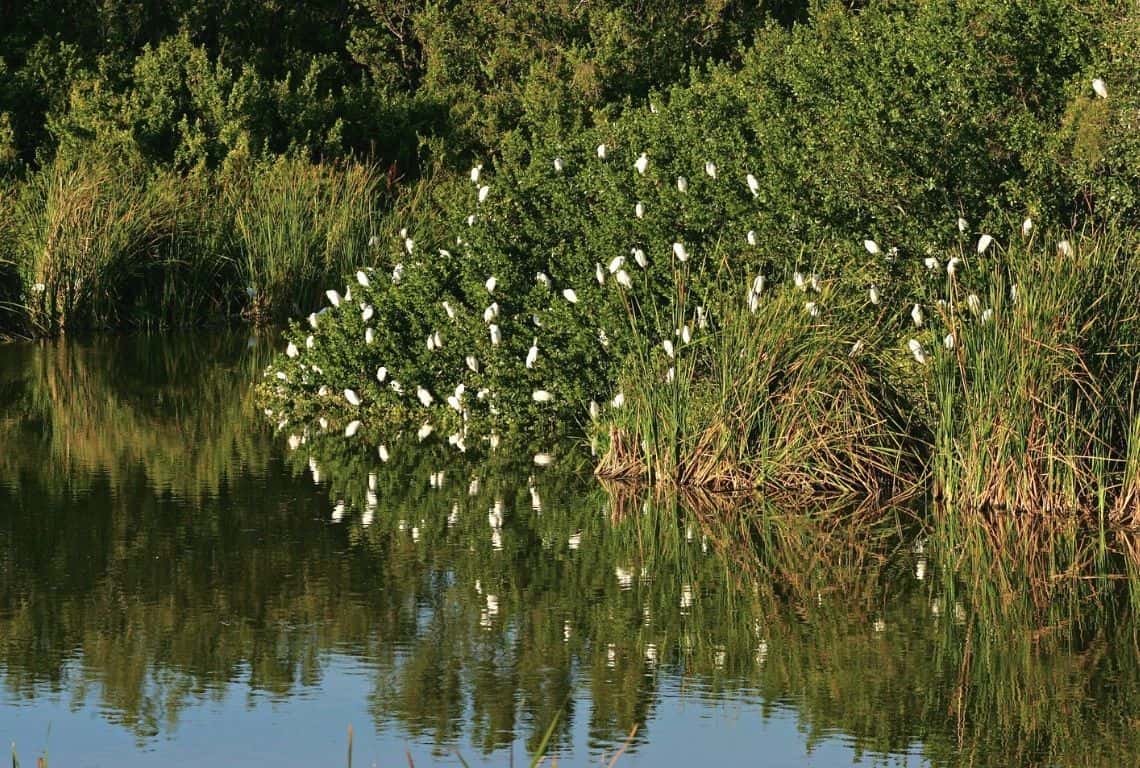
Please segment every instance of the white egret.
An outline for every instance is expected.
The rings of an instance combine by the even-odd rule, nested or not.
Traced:
[[[671,359],[675,357],[675,351],[673,343],[671,339],[665,339],[662,343],[664,350],[667,355]]]
[[[538,403],[546,403],[551,401],[554,399],[554,395],[548,391],[539,389],[532,392],[532,399]]]
[[[706,161],[704,165],[705,174],[714,179],[717,177],[717,168],[715,164],[711,161]]]
[[[553,161],[554,171],[561,173],[564,169],[564,160],[560,157],[555,157]]]
[[[952,276],[956,274],[958,266],[962,261],[960,257],[954,256],[948,262],[946,268],[948,275]]]
[[[497,286],[497,277],[492,276],[487,279],[485,283],[485,287],[489,294],[493,294]]]
[[[309,314],[307,319],[309,324],[312,329],[317,329],[318,325],[318,316],[315,312]]]
[[[361,404],[361,400],[355,391],[351,389],[345,389],[343,393],[345,398],[350,405],[354,406],[358,406]]]
[[[938,269],[939,266],[939,262],[937,258],[933,256],[929,256],[924,258],[923,262],[926,268],[932,271]]]
[[[385,445],[380,445],[378,448],[378,455],[382,462],[387,462],[390,457],[389,451]]]
[[[922,327],[924,322],[924,313],[919,303],[915,303],[912,308],[910,315],[916,327]]]
[[[925,365],[927,361],[927,355],[922,345],[917,339],[911,338],[908,342],[908,348],[916,361],[921,364]]]
[[[606,159],[607,150],[606,146],[603,142],[597,146],[596,151],[597,157],[602,160]]]
[[[600,263],[595,263],[595,277],[599,285],[604,285],[605,279],[605,271]]]
[[[397,380],[393,379],[389,385],[392,391],[399,395],[403,394],[404,389],[401,383]]]
[[[641,219],[644,217],[645,211],[645,206],[642,201],[638,201],[635,206],[635,214],[636,218]]]
[[[943,340],[943,344],[946,349],[951,350],[955,349],[956,342],[954,334],[950,333],[945,336]]]
[[[562,291],[562,296],[570,303],[575,305],[578,301],[578,297],[575,290],[571,288],[567,288]]]
[[[479,203],[483,203],[487,198],[489,194],[490,190],[489,186],[485,185],[479,188],[477,198]]]
[[[1012,283],[1009,290],[1011,303],[1017,304],[1019,296],[1018,283]]]
[[[538,466],[547,466],[552,463],[553,459],[552,455],[548,453],[539,453],[534,455],[533,462]]]
[[[969,294],[967,298],[967,305],[971,312],[975,314],[978,314],[981,308],[981,302],[979,297],[975,294]]]
[[[490,324],[489,329],[490,339],[493,346],[497,346],[501,341],[501,334],[499,326],[495,324]]]
[[[465,359],[466,366],[471,372],[475,373],[479,373],[479,365],[476,357],[472,355],[467,355]]]
[[[600,415],[600,406],[595,400],[591,400],[589,404],[589,413],[591,420],[597,420]]]
[[[472,183],[478,183],[483,165],[480,163],[474,166],[473,166],[470,172],[470,178]]]
[[[434,344],[437,349],[442,348],[443,344],[441,335],[437,330],[433,334],[433,338]]]
[[[793,281],[796,288],[802,291],[806,291],[807,285],[804,275],[800,271],[795,271],[793,275]]]
[[[286,353],[288,357],[292,358],[296,358],[299,354],[299,350],[293,342],[289,342],[286,349]]]
[[[352,420],[346,427],[344,433],[345,437],[353,437],[356,433],[361,425],[361,420]]]
[[[375,340],[375,332],[373,328],[367,327],[365,331],[365,341],[366,345],[372,345]]]
[[[419,400],[424,407],[430,407],[434,399],[432,395],[428,390],[421,386],[419,386],[416,393]]]
[[[957,227],[960,233],[965,233],[968,228],[968,223],[965,218],[959,217],[957,220]]]
[[[753,280],[751,286],[751,292],[758,295],[758,294],[762,293],[765,286],[766,280],[764,275],[758,274]]]
[[[404,241],[405,250],[409,255],[413,253],[415,246],[415,242],[411,237],[407,237]]]
[[[982,323],[987,323],[991,321],[995,312],[992,308],[988,308],[982,312],[981,319]]]
[[[749,311],[753,314],[757,312],[760,304],[759,299],[759,294],[750,291],[748,301]]]
[[[645,269],[648,265],[648,261],[646,255],[642,249],[638,248],[633,248],[631,251],[635,261],[641,269]]]
[[[620,408],[624,405],[625,401],[624,393],[620,392],[612,398],[611,404],[613,408]]]
[[[446,400],[447,404],[455,410],[455,411],[460,412],[462,411],[462,404],[460,400],[457,396],[453,395],[449,395]]]
[[[466,223],[469,227],[474,225],[476,221],[476,214],[471,214],[465,219]],[[456,242],[458,246],[462,244],[461,238],[457,238]]]
[[[624,264],[625,260],[624,256],[619,255],[614,257],[608,264],[608,269],[611,274],[613,274],[620,270]]]
[[[689,325],[685,323],[681,330],[681,338],[683,343],[687,344],[691,342],[691,329]]]
[[[648,165],[648,156],[643,152],[638,157],[634,165],[639,174],[643,174],[646,172]],[[599,154],[599,157],[604,157],[604,154]]]
[[[391,277],[392,283],[398,285],[401,281],[405,270],[403,264],[396,264],[393,269]]]
[[[434,427],[425,421],[417,431],[417,439],[422,442],[425,439],[434,431]]]
[[[869,289],[869,298],[870,302],[874,305],[879,305],[881,298],[879,290],[876,285],[872,284]]]
[[[433,334],[429,334],[427,337],[426,342],[427,349],[430,351],[434,351],[436,347]]]
[[[809,285],[812,290],[817,293],[821,292],[821,285],[819,280],[816,274],[812,273],[809,277]]]
[[[380,242],[380,238],[376,235],[372,235],[368,241],[368,247],[374,247],[378,246]]]
[[[707,327],[708,317],[708,313],[704,306],[698,305],[696,308],[697,329],[703,330]]]
[[[326,296],[333,307],[339,307],[342,300],[341,295],[334,289],[330,289],[326,291]]]
[[[376,377],[379,383],[383,383],[386,379],[388,374],[388,370],[385,366],[381,366],[377,368]]]
[[[687,261],[689,255],[683,243],[679,242],[674,242],[672,246],[673,253],[677,260],[683,262]]]
[[[632,289],[632,281],[630,275],[623,269],[619,269],[616,275],[616,279],[619,284],[620,285],[628,289]]]
[[[863,243],[866,250],[870,255],[877,255],[881,254],[881,250],[878,244],[873,240],[869,239],[865,239]]]
[[[366,273],[362,270],[358,270],[356,273],[356,278],[360,286],[366,288],[370,287],[370,281]]]
[[[813,301],[805,302],[805,309],[811,317],[818,317],[821,311],[817,303]]]
[[[978,254],[982,254],[988,249],[994,239],[989,234],[983,234],[979,239],[976,248]]]
[[[364,307],[361,314],[362,321],[366,323],[373,317],[375,311],[373,306],[369,304]]]
[[[1095,93],[1099,98],[1106,99],[1108,98],[1108,91],[1105,82],[1100,78],[1094,78],[1091,84]]]
[[[529,369],[533,368],[538,356],[537,338],[535,337],[528,351],[525,362],[525,367]]]
[[[536,283],[540,284],[549,289],[551,286],[551,281],[549,277],[545,273],[540,271],[536,273]]]
[[[676,185],[679,192],[684,193],[688,192],[688,181],[686,177],[682,176],[678,176],[676,181]]]
[[[1060,240],[1057,245],[1057,254],[1064,257],[1068,257],[1072,256],[1073,252],[1072,246],[1068,240]]]
[[[315,340],[314,336],[310,334],[306,337],[305,344],[308,349],[313,349],[315,346]]]
[[[288,381],[287,375],[282,371],[276,371],[276,378],[284,382]]]
[[[746,235],[746,240],[749,246],[756,246],[758,242],[757,233],[753,230],[749,230]]]
[[[499,313],[499,308],[497,302],[494,302],[483,310],[483,319],[485,323],[489,323],[497,317]]]
[[[1021,233],[1023,237],[1028,237],[1033,227],[1033,222],[1030,217],[1026,217],[1023,221],[1021,227]]]
[[[759,196],[760,185],[757,179],[753,174],[750,173],[746,175],[746,182],[749,189],[754,198]]]

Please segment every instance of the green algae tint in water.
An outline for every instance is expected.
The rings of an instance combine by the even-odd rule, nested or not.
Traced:
[[[801,511],[793,514],[713,500],[661,499],[601,487],[560,463],[538,469],[526,458],[460,456],[437,441],[395,441],[385,463],[373,447],[317,433],[289,451],[290,425],[275,436],[251,406],[250,387],[268,360],[266,347],[241,335],[213,334],[0,346],[0,736],[28,764],[45,752],[51,765],[334,765],[346,760],[347,726],[355,727],[354,764],[432,763],[505,765],[529,758],[556,717],[550,748],[564,765],[598,764],[634,735],[619,765],[741,764],[841,766],[861,762],[916,765],[1131,764],[1139,753],[1140,690],[1127,553],[1091,555],[1062,530],[1003,560],[984,554],[1024,532],[928,524],[912,513],[847,516]]]

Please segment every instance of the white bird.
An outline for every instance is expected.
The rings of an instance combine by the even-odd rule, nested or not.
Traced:
[[[389,385],[393,392],[394,392],[398,395],[402,394],[404,390],[402,384],[397,380],[393,379]]]
[[[449,319],[455,320],[456,315],[456,311],[449,302],[445,300],[441,303]]]
[[[366,288],[370,287],[370,281],[366,273],[362,270],[358,270],[356,273],[356,278],[360,286]]]
[[[964,234],[968,228],[968,223],[965,218],[959,217],[957,220],[957,225],[959,232]]]
[[[485,185],[479,188],[477,198],[479,203],[483,203],[487,198],[489,194],[490,190],[489,186]]]
[[[1021,226],[1021,233],[1023,237],[1028,237],[1033,227],[1033,222],[1030,217],[1026,217],[1023,222]]]
[[[479,365],[476,357],[472,355],[466,355],[465,361],[467,368],[474,373],[479,373]]]
[[[751,293],[758,295],[764,290],[766,280],[764,275],[758,275],[752,280]]]
[[[980,298],[975,294],[970,294],[967,298],[967,305],[972,313],[976,314],[980,311],[981,305]]]
[[[344,433],[345,437],[353,437],[356,433],[361,425],[361,422],[358,420],[352,420],[346,427]]]
[[[485,283],[485,287],[489,294],[493,294],[497,286],[497,280],[493,275],[487,279]]]
[[[525,362],[525,367],[529,369],[533,368],[538,356],[537,338],[535,337],[528,351]]]
[[[430,407],[434,399],[431,393],[420,385],[417,389],[417,397],[424,407]]]
[[[978,241],[976,249],[978,254],[984,253],[992,243],[993,239],[989,234],[983,234]]]
[[[793,281],[796,288],[802,291],[806,291],[806,281],[804,276],[800,271],[795,271],[793,275]]]
[[[471,169],[470,174],[470,178],[473,183],[478,183],[482,167],[483,167],[481,163],[476,165]]]
[[[314,312],[315,313],[310,313],[307,319],[309,324],[312,329],[317,329],[318,325],[318,314]]]
[[[805,309],[811,317],[816,317],[820,314],[820,310],[818,304],[812,301],[805,302]]]
[[[455,411],[460,412],[462,411],[462,404],[460,399],[455,395],[449,395],[446,400],[449,406],[452,407]]]
[[[869,299],[873,305],[879,305],[881,298],[879,290],[876,285],[872,284],[869,289]]]
[[[376,377],[379,383],[383,383],[386,379],[388,374],[388,370],[385,366],[381,366],[377,368]]]
[[[747,233],[746,238],[748,245],[752,246],[756,246],[758,241],[757,235],[754,230],[749,230]]]
[[[286,353],[288,357],[292,358],[296,358],[299,354],[299,350],[293,342],[289,342],[286,349]]]
[[[613,274],[620,270],[624,264],[625,260],[624,256],[619,255],[614,257],[608,264],[608,269],[611,274]]]
[[[928,270],[936,270],[939,266],[939,262],[937,258],[933,256],[929,256],[924,258],[924,264]]]
[[[433,337],[434,345],[438,349],[443,347],[441,335],[437,330],[433,333]]]
[[[605,281],[605,271],[600,263],[595,263],[595,276],[597,281],[600,285],[604,285]]]
[[[499,312],[499,308],[496,301],[483,310],[483,319],[485,323],[489,323],[497,317]]]
[[[635,167],[639,174],[643,174],[646,172],[648,165],[648,159],[646,153],[642,152],[634,163]],[[604,154],[599,154],[599,157],[604,157]]]
[[[595,400],[591,400],[589,406],[589,414],[591,419],[596,421],[600,414],[600,406]]]
[[[671,339],[665,339],[662,343],[664,350],[667,355],[671,359],[675,357],[675,351],[673,343]]]
[[[672,246],[673,254],[679,261],[684,262],[688,259],[689,255],[683,243],[679,242],[674,242]]]
[[[361,400],[355,391],[351,389],[345,389],[343,394],[348,403],[353,406],[358,406],[361,404]]]
[[[552,463],[553,459],[552,455],[548,453],[539,453],[534,455],[533,462],[538,466],[546,466]]]
[[[612,398],[611,404],[613,408],[620,408],[624,405],[625,399],[624,393],[620,392]]]
[[[339,307],[342,300],[341,296],[338,291],[331,289],[326,291],[326,296],[331,304],[335,307]]]
[[[562,291],[562,296],[570,303],[575,305],[578,301],[578,297],[575,290],[571,288],[567,288]]]
[[[362,321],[366,323],[373,317],[375,311],[373,306],[369,304],[364,307],[361,314]]]
[[[749,173],[746,177],[747,186],[754,197],[758,197],[760,186],[758,180],[753,174]]]
[[[635,214],[636,218],[641,219],[644,217],[645,211],[645,206],[642,201],[638,201],[635,206]]]
[[[1062,240],[1057,243],[1057,254],[1064,257],[1068,257],[1072,256],[1073,250],[1069,240]]]
[[[380,445],[378,448],[378,454],[381,461],[386,463],[390,457],[389,451],[385,445]]]
[[[682,193],[686,193],[688,189],[688,181],[686,177],[682,176],[678,176],[677,179],[676,184],[678,191]]]
[[[1095,93],[1099,98],[1106,99],[1108,98],[1108,91],[1105,82],[1100,78],[1094,78],[1092,81],[1092,87]]]
[[[607,148],[606,150],[606,144],[602,143],[596,147],[596,153],[598,158],[604,160],[606,157]]]
[[[489,327],[490,339],[493,346],[497,346],[501,341],[501,334],[499,326],[495,324],[491,324]]]
[[[921,343],[916,339],[913,338],[908,341],[908,348],[916,361],[920,364],[926,364],[927,360],[926,352],[923,348]]]
[[[469,227],[474,225],[476,218],[475,214],[471,214],[465,219],[466,223]],[[462,245],[461,238],[457,238],[457,244]]]
[[[540,271],[536,273],[535,279],[537,284],[541,284],[545,287],[549,289],[551,286],[551,281],[548,275]]]
[[[306,337],[305,344],[308,349],[313,349],[315,346],[315,340],[314,336],[310,334]]]
[[[759,307],[760,303],[759,298],[759,294],[752,292],[749,293],[748,303],[749,309],[752,314],[756,313]]]
[[[946,267],[948,275],[955,275],[959,264],[961,263],[961,258],[956,256],[951,258],[948,262]]]
[[[417,431],[417,439],[422,442],[425,439],[434,431],[434,427],[425,421]]]
[[[881,254],[881,250],[878,244],[873,240],[869,239],[865,239],[863,243],[866,250],[870,255],[877,255]]]
[[[632,289],[632,281],[630,275],[623,269],[619,269],[616,275],[616,279],[619,284],[620,285],[628,289]]]
[[[369,327],[365,331],[365,341],[366,345],[372,345],[375,340],[375,332],[373,328]]]
[[[981,319],[982,323],[987,323],[992,320],[994,312],[992,308],[988,308],[982,312]]]
[[[434,351],[436,347],[433,334],[429,334],[427,337],[426,342],[427,349],[430,351]]]
[[[542,403],[546,403],[552,401],[554,398],[553,394],[548,391],[542,389],[533,391],[532,398],[535,402]]]
[[[647,257],[643,250],[639,248],[633,248],[631,251],[635,261],[641,269],[645,269],[648,265]]]
[[[715,179],[717,175],[717,168],[715,164],[711,161],[706,161],[704,167],[705,173],[711,178]]]
[[[945,336],[943,340],[943,344],[946,349],[951,350],[955,349],[955,337],[953,333],[950,333]]]
[[[560,157],[555,157],[553,162],[554,170],[559,173],[564,170],[564,160]]]
[[[916,327],[922,327],[924,320],[924,313],[919,303],[915,303],[912,308],[910,315]]]

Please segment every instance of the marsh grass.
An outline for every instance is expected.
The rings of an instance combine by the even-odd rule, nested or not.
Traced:
[[[369,262],[367,252],[372,224],[373,207],[379,190],[379,178],[371,168],[356,164],[335,165],[315,164],[296,158],[283,157],[230,179],[223,190],[228,205],[232,208],[241,280],[253,291],[247,314],[256,322],[278,322],[316,306],[330,276],[349,274]]]
[[[810,297],[822,311],[815,317],[805,308],[805,293],[785,286],[768,290],[750,309],[746,291],[725,290],[710,296],[708,328],[702,331],[692,319],[694,338],[690,345],[676,339],[676,360],[669,359],[660,343],[652,345],[635,322],[635,349],[622,373],[621,388],[628,400],[624,408],[611,410],[603,424],[608,430],[608,444],[597,473],[607,477],[639,477],[676,486],[738,492],[757,489],[787,497],[849,496],[885,498],[913,490],[921,474],[909,445],[916,432],[881,357],[882,334],[869,318],[859,321],[858,304],[826,286]],[[741,278],[725,282],[747,287],[752,280]],[[692,316],[679,303],[674,316]]]
[[[1140,276],[1140,257],[1125,238],[1114,232],[1076,240],[1071,255],[1050,254],[1044,245],[1013,244],[987,279],[989,288],[985,303],[994,313],[988,322],[968,308],[966,292],[951,281],[944,320],[959,341],[954,352],[936,357],[932,388],[936,409],[934,476],[948,502],[968,508],[1061,515],[1085,512],[1113,522],[1134,522],[1137,501],[1138,418],[1135,387],[1140,379]]]

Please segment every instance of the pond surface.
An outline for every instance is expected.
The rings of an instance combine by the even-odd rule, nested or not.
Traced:
[[[1042,527],[1019,521],[975,523],[911,511],[779,510],[756,502],[672,498],[598,485],[570,447],[550,467],[535,467],[527,457],[461,455],[434,441],[392,440],[386,462],[371,445],[289,426],[275,434],[253,405],[253,389],[273,350],[243,334],[210,334],[0,345],[0,735],[28,765],[44,753],[55,766],[347,764],[348,730],[352,726],[354,765],[431,765],[526,764],[541,745],[563,765],[598,765],[627,745],[617,765],[960,765],[1132,765],[1140,754],[1140,668],[1133,606],[1139,602],[1130,537],[1086,537],[1073,526]]]

